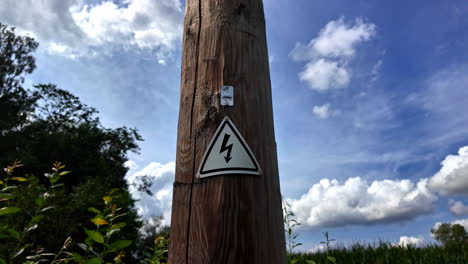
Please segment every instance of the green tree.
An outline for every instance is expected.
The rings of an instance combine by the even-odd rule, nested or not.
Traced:
[[[27,120],[28,113],[30,113],[36,100],[35,96],[32,96],[27,90],[22,87],[24,80],[24,74],[32,73],[36,67],[35,58],[31,53],[37,49],[38,43],[28,36],[17,36],[14,29],[0,23],[0,117],[0,134],[4,136],[10,131],[20,128]]]
[[[139,153],[138,143],[142,138],[135,129],[124,127],[110,129],[102,126],[97,115],[97,110],[81,102],[78,97],[52,84],[41,84],[26,88],[24,86],[24,76],[33,72],[36,66],[33,54],[38,45],[32,38],[25,36],[17,36],[13,28],[0,24],[0,167],[4,167],[20,159],[25,165],[17,170],[20,175],[35,175],[40,182],[34,185],[32,181],[17,194],[17,201],[23,208],[34,207],[30,198],[31,192],[37,191],[37,186],[48,184],[45,178],[39,176],[50,169],[49,165],[56,161],[60,161],[67,165],[67,169],[73,171],[73,175],[63,179],[64,185],[63,191],[56,194],[54,198],[56,209],[47,214],[42,223],[28,238],[30,243],[40,245],[55,252],[61,248],[65,237],[72,236],[75,241],[84,240],[83,228],[92,228],[93,224],[88,221],[88,207],[99,207],[103,196],[112,189],[118,189],[122,192],[116,202],[119,207],[129,213],[122,218],[128,225],[117,235],[116,239],[129,240],[137,240],[141,224],[134,209],[134,202],[129,193],[127,184],[124,177],[128,169],[124,166],[129,152]],[[11,225],[24,226],[28,219],[13,216],[5,218]],[[128,253],[124,263],[132,263],[130,259],[132,255]],[[4,245],[0,244],[0,250],[9,250]]]
[[[468,236],[466,231],[464,227],[458,224],[454,224],[444,223],[436,227],[431,229],[431,233],[433,234],[435,239],[440,242],[444,245],[455,245],[467,242],[468,240]]]

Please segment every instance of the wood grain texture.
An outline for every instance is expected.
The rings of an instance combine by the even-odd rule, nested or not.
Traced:
[[[281,198],[274,131],[271,89],[263,7],[262,0],[187,0],[184,28],[180,111],[179,118],[177,156],[171,229],[170,255],[169,260],[170,264],[245,263],[286,263],[285,244],[281,205]],[[236,174],[218,176],[199,179],[196,174],[203,155],[211,138],[225,116],[232,120],[254,153],[264,173],[259,176]],[[234,85],[235,107],[223,107],[219,105],[219,92],[222,85]]]

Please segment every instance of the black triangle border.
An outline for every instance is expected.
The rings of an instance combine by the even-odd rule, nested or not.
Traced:
[[[260,171],[259,165],[254,156],[251,150],[243,138],[235,127],[231,120],[226,116],[221,125],[218,129],[214,138],[210,141],[210,145],[203,158],[199,171],[199,176],[202,177],[207,174],[209,174],[226,171],[230,171],[243,172],[241,171],[250,172],[258,172],[258,174],[261,174],[261,169]],[[238,140],[246,151],[250,159],[253,163],[255,167],[254,169],[246,168],[241,168],[233,167],[229,168],[217,169],[205,171],[203,170],[207,161],[208,157],[210,156],[211,152],[221,133],[226,125],[228,125],[234,133]],[[211,176],[216,176],[215,174]],[[205,177],[209,177],[209,175]]]

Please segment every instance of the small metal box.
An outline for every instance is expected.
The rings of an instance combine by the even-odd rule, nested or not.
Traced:
[[[220,98],[221,106],[234,106],[234,87],[232,86],[222,86],[221,89]]]

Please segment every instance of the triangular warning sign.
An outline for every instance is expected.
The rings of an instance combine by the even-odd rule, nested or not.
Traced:
[[[202,160],[199,170],[198,176],[201,178],[212,176],[227,174],[246,174],[259,175],[261,174],[261,170],[257,161],[254,155],[243,138],[230,119],[227,116],[221,123],[210,142]]]

